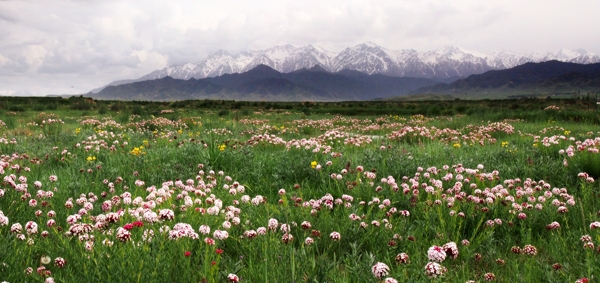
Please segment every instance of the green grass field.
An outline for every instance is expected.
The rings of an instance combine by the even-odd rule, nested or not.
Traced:
[[[0,282],[448,282],[596,282],[600,276],[600,154],[600,114],[595,105],[578,100],[539,100],[400,102],[296,103],[197,101],[164,103],[100,101],[52,98],[0,98],[0,176]]]

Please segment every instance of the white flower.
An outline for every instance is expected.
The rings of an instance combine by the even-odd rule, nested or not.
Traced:
[[[49,264],[51,262],[51,258],[49,256],[45,255],[43,255],[40,259],[40,263],[43,265]]]

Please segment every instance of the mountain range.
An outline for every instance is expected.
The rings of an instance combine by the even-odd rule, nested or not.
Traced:
[[[493,70],[482,74],[472,75],[466,78],[458,80],[449,84],[439,84],[428,86],[412,91],[413,94],[450,94],[456,96],[467,95],[480,97],[484,94],[528,94],[547,95],[565,93],[577,91],[592,92],[600,91],[600,63],[588,64],[580,64],[553,60],[539,63],[528,63],[504,70]]]
[[[420,52],[412,49],[396,50],[391,50],[369,42],[347,48],[338,53],[331,52],[317,46],[309,45],[297,48],[291,45],[277,46],[263,50],[242,52],[236,55],[230,55],[227,51],[220,50],[199,62],[167,67],[150,73],[137,79],[116,81],[91,91],[97,93],[106,87],[130,83],[171,77],[175,79],[200,79],[238,73],[243,73],[249,71],[259,65],[264,65],[285,74],[303,69],[309,69],[316,65],[328,72],[335,73],[344,70],[353,70],[368,74],[378,74],[395,77],[405,77],[426,78],[436,80],[440,82],[449,82],[474,74],[480,74],[490,70],[500,70],[510,68],[530,62],[541,62],[553,60],[583,64],[600,63],[600,57],[581,49],[573,50],[562,49],[555,53],[538,53],[524,54],[503,50],[499,50],[489,54],[468,51],[457,47],[445,47],[434,51]]]
[[[169,76],[162,78],[106,87],[98,93],[89,93],[88,95],[97,99],[122,100],[157,100],[166,101],[171,100],[204,99],[246,100],[263,101],[308,101],[370,100],[378,98],[388,98],[403,95],[421,87],[435,85],[436,81],[423,78],[392,77],[378,74],[368,75],[359,71],[345,70],[334,73],[329,72],[317,65],[309,69],[305,68],[288,73],[282,73],[262,64],[244,73],[225,74],[220,76],[200,79],[176,79]]]
[[[445,95],[457,98],[499,98],[517,94],[549,95],[579,91],[595,92],[600,91],[600,63],[582,64],[553,60],[539,63],[528,63],[504,70],[493,70],[463,78],[448,84],[424,78],[396,77],[377,74],[369,75],[358,71],[346,70],[332,73],[317,65],[309,69],[304,68],[288,73],[282,73],[266,65],[261,64],[246,72],[220,75],[201,79],[191,78],[186,80],[167,77],[107,87],[97,93],[87,93],[95,99],[122,100],[151,100],[166,101],[173,100],[208,99],[258,101],[339,101],[385,99],[395,99],[411,94]]]

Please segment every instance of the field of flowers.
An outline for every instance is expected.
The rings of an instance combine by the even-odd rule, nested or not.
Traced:
[[[237,110],[225,112],[173,109],[150,115],[131,115],[121,120],[111,113],[82,116],[80,111],[20,112],[0,112],[0,281],[13,282],[486,282],[595,282],[600,280],[600,132],[598,125],[555,120],[536,122],[515,118],[487,121],[475,115],[428,116],[418,115],[345,116],[255,109],[243,116],[235,115]],[[561,107],[547,108],[548,115],[560,117]]]

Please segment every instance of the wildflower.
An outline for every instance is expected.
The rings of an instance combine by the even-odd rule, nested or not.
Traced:
[[[311,223],[307,221],[303,221],[301,224],[301,227],[306,230],[308,230],[312,228],[312,227]]]
[[[405,253],[399,253],[395,258],[396,262],[399,264],[407,264],[411,261],[409,261],[409,256]]]
[[[457,246],[455,242],[451,242],[447,243],[442,246],[443,250],[445,250],[446,255],[452,257],[450,258],[455,259],[457,258],[459,253],[458,250]]]
[[[66,261],[65,259],[61,257],[57,257],[56,259],[55,257],[54,263],[57,267],[62,268],[66,265]]]
[[[227,277],[230,282],[237,282],[239,281],[239,277],[235,274],[230,273]]]
[[[546,229],[549,230],[555,230],[560,228],[560,224],[557,222],[555,221],[551,223],[546,226]]]
[[[334,241],[339,241],[341,238],[341,234],[338,232],[334,232],[336,231],[332,232],[330,235],[330,238]]]
[[[38,227],[37,223],[33,222],[34,221],[30,221],[25,224],[25,228],[28,235],[35,234],[39,233],[38,232]]]
[[[314,243],[314,239],[310,237],[307,237],[304,242],[305,244],[305,245],[309,246],[313,244]]]
[[[215,243],[214,239],[208,237],[207,236],[204,240],[205,243],[209,245],[214,245]]]
[[[190,251],[186,251],[185,253],[184,251],[184,256],[188,257],[191,256],[191,252]]]
[[[245,238],[251,239],[255,238],[258,234],[255,230],[247,230],[246,232],[245,230],[243,234]]]
[[[210,233],[210,227],[207,225],[201,225],[199,228],[199,232],[202,234],[206,235]]]
[[[312,161],[310,164],[312,169],[316,168],[317,164],[317,161]]]
[[[293,235],[286,233],[284,234],[283,234],[282,238],[282,242],[285,244],[287,244],[293,241],[294,238]]]
[[[388,275],[390,270],[388,266],[384,263],[380,262],[378,262],[373,266],[372,267],[372,272],[375,277],[379,279],[380,279],[384,276]]]
[[[460,148],[461,146],[461,144],[459,143],[454,143],[453,146],[455,148]]]
[[[124,242],[129,241],[131,237],[131,233],[129,231],[122,227],[120,227],[117,229],[116,236],[120,241]]]
[[[387,283],[398,283],[398,281],[396,279],[389,277],[387,278],[382,282]]]
[[[442,276],[447,270],[446,268],[438,263],[434,262],[430,262],[426,264],[425,269],[425,273],[431,278],[435,278],[439,276]]]
[[[220,255],[225,251],[222,249],[216,249],[215,252],[216,253],[219,255]]]
[[[218,148],[220,151],[224,151],[226,149],[226,145],[224,144],[220,145],[219,144]]]
[[[512,248],[511,246],[511,252],[515,254],[520,254],[522,252],[521,248],[517,246],[513,246]]]
[[[495,280],[496,277],[495,276],[493,273],[485,273],[483,276],[484,280],[487,281],[491,281]]]
[[[445,260],[446,256],[446,253],[445,253],[443,248],[438,246],[433,245],[435,246],[430,247],[427,253],[429,260],[437,262],[441,262]]]
[[[40,263],[43,265],[49,264],[51,262],[51,258],[49,256],[45,255],[43,255],[40,259]]]
[[[504,147],[508,146],[509,142],[505,141],[506,142],[502,142],[501,145],[503,147]]]
[[[530,245],[526,245],[522,250],[523,254],[534,256],[537,254],[537,248],[534,246]]]

